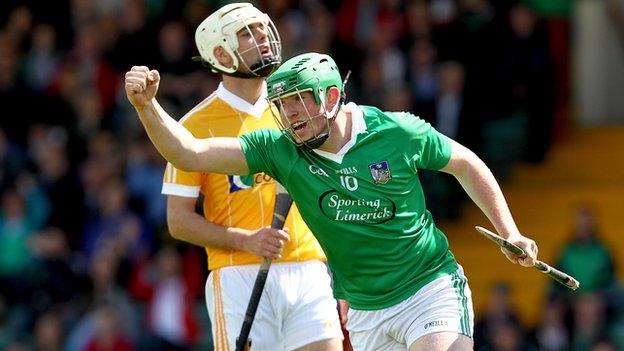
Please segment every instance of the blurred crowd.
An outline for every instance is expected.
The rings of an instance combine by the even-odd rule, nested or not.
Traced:
[[[147,140],[121,86],[123,75],[132,65],[147,65],[162,72],[159,100],[170,114],[178,118],[215,89],[220,78],[191,60],[196,54],[193,39],[194,29],[208,14],[226,2],[206,0],[1,0],[0,5],[0,166],[0,349],[16,351],[29,350],[179,350],[208,349],[210,329],[202,296],[206,270],[203,252],[170,239],[166,229],[165,197],[160,195],[164,162]],[[354,72],[346,89],[350,99],[386,109],[411,111],[432,123],[439,130],[478,151],[502,179],[514,162],[542,162],[552,141],[565,130],[567,118],[569,12],[573,1],[403,0],[266,0],[255,4],[269,14],[280,31],[285,59],[306,50],[333,54],[343,72]],[[615,273],[594,285],[577,301],[556,292],[532,338],[527,339],[513,311],[505,308],[506,287],[493,288],[493,308],[484,315],[477,329],[477,347],[484,350],[616,350],[613,334],[624,340],[623,330],[607,330],[607,318],[623,318],[624,302],[613,298],[608,306],[597,295],[611,292]],[[613,267],[608,250],[601,246],[593,230],[579,229],[578,242],[571,243],[562,256],[562,265],[574,265],[574,256],[585,255],[587,250],[604,259],[599,267],[565,267],[592,280]],[[457,216],[462,193],[447,179],[424,174],[424,181],[435,215],[450,218]]]
[[[548,293],[543,311],[536,326],[528,328],[521,323],[518,312],[514,308],[511,297],[513,292],[504,283],[496,284],[491,287],[486,308],[477,318],[475,329],[475,350],[480,351],[604,351],[613,351],[624,350],[624,286],[618,282],[613,254],[601,238],[598,220],[593,208],[587,204],[581,204],[572,215],[570,223],[572,230],[565,244],[560,251],[557,263],[559,268],[577,278],[581,283],[579,290],[573,292],[553,281]]]

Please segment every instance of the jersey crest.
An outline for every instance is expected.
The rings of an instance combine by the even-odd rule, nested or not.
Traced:
[[[373,180],[375,184],[384,184],[388,182],[392,177],[388,162],[386,161],[383,161],[372,164],[370,164],[369,167]]]

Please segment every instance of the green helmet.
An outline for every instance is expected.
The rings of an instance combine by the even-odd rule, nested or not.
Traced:
[[[293,57],[285,62],[273,73],[266,79],[269,100],[286,97],[304,91],[312,91],[316,103],[320,104],[325,101],[325,95],[329,87],[336,86],[342,93],[343,85],[338,67],[332,58],[328,55],[316,53],[306,53]]]

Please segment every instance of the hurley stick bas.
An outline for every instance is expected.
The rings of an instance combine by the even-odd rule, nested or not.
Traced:
[[[250,346],[248,340],[253,321],[262,295],[271,264],[271,258],[263,257],[251,294],[246,311],[244,320],[238,337],[236,341],[236,351],[243,351],[248,350]],[[282,229],[286,218],[292,204],[293,200],[283,187],[278,183],[276,183],[276,202],[271,227],[275,229]]]
[[[569,288],[575,291],[581,284],[573,277],[541,261],[536,260],[534,267],[536,268],[556,281]],[[521,248],[515,245],[489,230],[476,225],[475,229],[481,234],[503,248],[511,252],[519,258],[527,257],[525,251]]]

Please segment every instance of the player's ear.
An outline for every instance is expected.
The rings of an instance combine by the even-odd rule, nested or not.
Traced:
[[[232,67],[233,63],[232,57],[230,56],[222,46],[218,46],[214,48],[213,53],[214,57],[217,59],[220,64],[226,67]]]
[[[340,91],[337,87],[333,86],[333,87],[328,88],[327,95],[327,108],[328,110],[332,110],[337,103],[339,103],[340,97]]]

